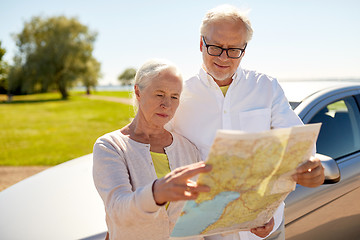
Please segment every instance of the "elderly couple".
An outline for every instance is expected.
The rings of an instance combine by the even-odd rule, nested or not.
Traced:
[[[183,84],[179,70],[169,62],[161,60],[147,61],[138,71],[135,78],[134,92],[138,109],[135,117],[131,123],[121,129],[104,135],[97,140],[94,147],[94,165],[93,172],[95,185],[105,205],[108,239],[168,239],[180,213],[185,200],[196,199],[199,193],[209,191],[209,187],[198,185],[191,179],[198,174],[211,171],[211,167],[203,162],[208,153],[217,129],[231,129],[252,132],[268,130],[272,128],[282,128],[303,124],[291,109],[277,80],[256,72],[242,69],[240,63],[253,32],[249,20],[233,6],[221,6],[211,10],[205,15],[201,26],[200,47],[203,59],[203,65],[198,74]],[[210,236],[200,239],[284,239],[284,204],[282,204],[267,225],[249,230]],[[324,170],[319,160],[315,158],[306,162],[297,168],[297,173],[292,176],[297,183],[307,187],[316,187],[324,182]],[[278,228],[277,235],[272,234]]]

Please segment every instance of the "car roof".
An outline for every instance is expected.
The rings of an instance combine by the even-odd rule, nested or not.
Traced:
[[[327,80],[328,81],[320,80],[294,80],[292,81],[280,81],[280,85],[281,85],[289,102],[301,102],[308,97],[320,91],[327,89],[333,89],[333,90],[351,86],[360,86],[360,80],[333,80],[335,81]]]

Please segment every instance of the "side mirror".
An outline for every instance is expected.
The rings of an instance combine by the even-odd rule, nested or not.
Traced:
[[[340,181],[341,177],[340,171],[338,165],[335,160],[328,156],[320,154],[317,153],[315,156],[320,159],[322,164],[324,168],[325,179],[324,184],[331,184],[336,183]]]

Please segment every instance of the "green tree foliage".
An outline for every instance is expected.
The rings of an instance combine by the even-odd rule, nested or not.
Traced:
[[[120,81],[122,85],[131,85],[133,80],[135,77],[136,73],[136,69],[134,68],[129,68],[125,69],[123,73],[122,73],[118,76],[118,80]]]
[[[7,81],[8,65],[3,59],[4,54],[5,56],[6,51],[5,49],[1,47],[1,40],[0,42],[0,94],[4,94],[7,93],[8,85]]]
[[[90,91],[91,87],[95,87],[96,86],[98,82],[98,77],[99,79],[102,75],[100,72],[100,67],[101,67],[100,63],[93,58],[87,62],[83,73],[81,77],[83,78],[81,80],[86,89],[87,94],[90,94]]]
[[[9,75],[10,88],[13,93],[24,93],[45,92],[56,89],[62,94],[63,99],[68,98],[68,89],[77,83],[81,82],[88,87],[95,87],[100,74],[100,63],[92,56],[93,47],[97,34],[89,30],[87,26],[83,25],[75,18],[68,18],[63,16],[49,18],[33,17],[29,22],[25,22],[22,32],[14,36],[19,51],[14,58],[14,65],[11,69]]]

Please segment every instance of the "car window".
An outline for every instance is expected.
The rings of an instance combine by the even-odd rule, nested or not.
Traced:
[[[332,103],[322,109],[311,119],[309,123],[316,123],[321,122],[322,124],[316,145],[317,147],[317,152],[331,157],[337,159],[341,157],[360,150],[360,133],[359,129],[360,123],[360,114],[355,99],[352,97],[348,97]]]
[[[300,105],[300,102],[289,102],[290,105],[293,110],[299,105]]]

